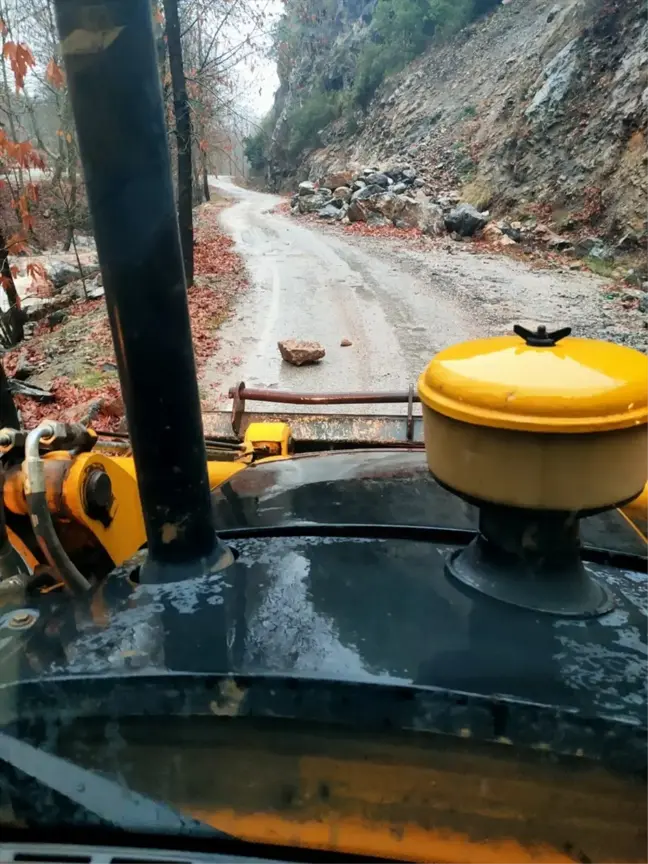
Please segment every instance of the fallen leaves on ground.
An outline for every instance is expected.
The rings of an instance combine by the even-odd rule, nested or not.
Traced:
[[[285,215],[291,215],[291,200],[285,200],[276,205],[272,208],[270,212],[274,214]]]
[[[66,309],[67,318],[64,323],[51,328],[46,318],[37,323],[32,339],[5,353],[3,361],[6,374],[12,378],[21,353],[38,371],[39,385],[50,389],[55,401],[45,404],[20,395],[15,397],[25,428],[33,428],[45,419],[60,419],[72,409],[97,400],[99,407],[90,425],[98,430],[117,431],[124,413],[119,384],[113,371],[105,372],[106,366],[115,368],[115,359],[104,299],[76,303]],[[247,285],[242,259],[234,250],[233,240],[221,232],[218,222],[218,214],[223,207],[223,200],[202,206],[196,215],[196,241],[194,250],[195,284],[187,291],[194,351],[199,372],[216,351],[218,344],[217,332],[237,295]],[[85,386],[66,375],[47,375],[55,355],[57,370],[66,365],[62,361],[69,358],[69,368],[82,366],[86,379],[99,382],[94,386]]]
[[[90,425],[94,428],[113,432],[118,430],[123,414],[123,406],[119,384],[115,381],[93,388],[81,387],[73,384],[65,377],[53,379],[50,389],[54,397],[54,402],[46,404],[39,403],[27,397],[18,395],[14,396],[17,405],[21,413],[23,426],[28,429],[32,429],[45,419],[63,419],[64,412],[77,408],[95,399],[100,403],[95,417]]]
[[[418,239],[424,236],[422,231],[417,228],[398,228],[392,225],[371,225],[365,222],[355,222],[347,225],[343,226],[346,233],[366,236],[383,237],[392,237],[402,239]]]

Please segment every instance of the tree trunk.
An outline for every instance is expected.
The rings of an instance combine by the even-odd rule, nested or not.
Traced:
[[[8,318],[11,324],[11,336],[13,344],[16,344],[24,339],[24,327],[23,329],[24,318],[9,262],[9,253],[7,248],[3,229],[0,227],[0,259],[1,263],[0,274],[2,276],[3,288],[9,303],[9,314]]]
[[[208,178],[207,155],[205,152],[201,153],[202,171],[203,192],[205,201],[210,201],[210,194]]]
[[[67,219],[66,232],[66,236],[64,241],[63,250],[67,253],[74,241],[74,234],[76,223],[77,194],[78,190],[76,159],[76,149],[74,137],[70,142],[66,141],[67,153],[67,166],[69,189],[69,196],[66,202],[66,215]],[[72,131],[66,134],[73,135]]]
[[[63,174],[65,166],[65,156],[63,139],[59,136],[58,143],[58,155],[54,163],[54,170],[52,176],[52,184],[57,185],[62,181]]]
[[[195,205],[202,203],[203,197],[203,189],[200,169],[199,152],[192,155],[193,189],[193,200]]]
[[[210,194],[208,180],[207,158],[206,145],[205,110],[204,103],[198,112],[199,134],[200,140],[198,154],[202,184],[203,197],[206,202],[210,201]],[[197,23],[198,65],[201,70],[204,61],[203,50],[202,27],[199,15]],[[202,98],[202,86],[201,84],[200,94]]]
[[[164,0],[164,5],[169,63],[171,73],[176,131],[177,158],[178,220],[187,287],[193,283],[193,223],[192,200],[192,160],[190,107],[187,94],[182,55],[181,36],[177,0]]]
[[[9,428],[20,429],[20,423],[16,406],[9,388],[8,381],[2,363],[0,363],[0,426]]]

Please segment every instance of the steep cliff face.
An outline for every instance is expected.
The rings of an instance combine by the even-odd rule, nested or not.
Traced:
[[[395,160],[408,163],[426,180],[426,191],[434,196],[452,188],[477,206],[508,214],[534,209],[562,229],[588,224],[610,234],[645,233],[648,103],[648,25],[641,0],[509,0],[448,39],[436,39],[427,51],[396,75],[387,76],[364,111],[348,97],[356,77],[355,60],[372,31],[373,4],[346,0],[301,0],[310,11],[317,5],[312,44],[304,44],[299,62],[285,69],[277,101],[269,168],[278,187],[290,176],[314,179],[329,171],[370,165],[379,168]],[[328,107],[313,119],[322,121],[315,140],[302,142],[291,127],[296,105],[309,101],[317,90]]]

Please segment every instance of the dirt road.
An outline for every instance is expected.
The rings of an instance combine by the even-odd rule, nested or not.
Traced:
[[[228,386],[242,379],[250,386],[322,392],[351,389],[403,389],[416,378],[436,351],[459,340],[510,331],[514,322],[572,325],[577,333],[601,336],[615,321],[606,322],[596,281],[590,274],[535,270],[504,256],[471,254],[449,240],[427,249],[413,248],[396,241],[347,235],[270,212],[281,198],[238,188],[222,177],[211,181],[237,203],[223,211],[220,219],[247,263],[251,286],[238,303],[233,317],[221,329],[221,347],[203,376],[213,391],[226,394]],[[285,338],[315,339],[324,345],[328,355],[319,365],[295,368],[282,361],[276,343]],[[352,347],[339,347],[343,337],[352,341]]]

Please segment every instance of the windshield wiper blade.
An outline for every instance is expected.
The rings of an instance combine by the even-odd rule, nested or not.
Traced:
[[[200,821],[185,815],[164,804],[58,756],[54,755],[6,733],[0,733],[0,765],[3,769],[0,784],[8,782],[15,794],[21,797],[21,785],[34,781],[74,807],[74,824],[95,824],[99,822],[128,831],[146,831],[234,840],[236,839]],[[51,802],[46,800],[47,821],[52,819]],[[28,803],[36,809],[38,805],[30,793]]]

